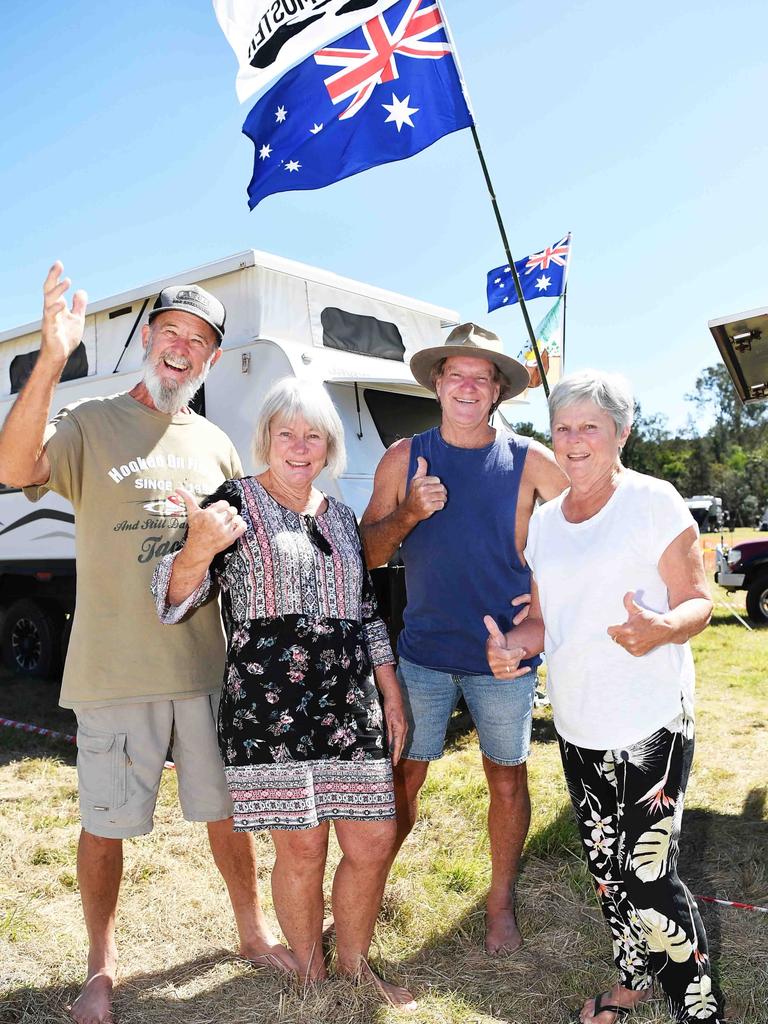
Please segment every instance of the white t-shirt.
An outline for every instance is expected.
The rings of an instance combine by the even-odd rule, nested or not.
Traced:
[[[593,750],[616,749],[645,738],[684,712],[693,715],[694,666],[689,644],[665,644],[640,657],[634,657],[609,638],[607,627],[622,624],[629,618],[622,599],[631,590],[640,606],[662,614],[669,610],[667,589],[658,569],[659,559],[672,541],[695,523],[682,498],[671,484],[627,469],[620,474],[617,489],[603,508],[584,523],[569,523],[561,512],[565,494],[538,507],[531,518],[525,556],[538,586],[544,622],[549,691],[557,731],[567,741]]]

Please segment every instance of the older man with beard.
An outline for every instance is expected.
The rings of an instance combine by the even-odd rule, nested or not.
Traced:
[[[76,292],[70,309],[64,296],[70,285],[57,261],[45,281],[40,355],[0,434],[0,480],[24,488],[33,502],[51,489],[73,503],[77,526],[77,604],[59,703],[75,711],[78,725],[78,774],[82,828],[78,851],[78,877],[89,940],[87,979],[70,1012],[80,1024],[111,1022],[111,1001],[116,972],[115,916],[122,873],[122,839],[149,833],[166,753],[172,747],[183,814],[189,820],[206,822],[213,857],[227,885],[239,933],[241,956],[252,961],[293,968],[292,956],[273,936],[259,906],[252,836],[232,831],[232,807],[217,746],[215,718],[224,657],[224,643],[218,604],[213,600],[193,612],[177,630],[166,631],[156,616],[148,587],[157,557],[179,545],[185,524],[184,509],[167,500],[179,485],[201,496],[213,492],[224,480],[243,475],[237,453],[224,432],[188,409],[188,403],[222,353],[225,308],[214,296],[195,285],[163,289],[142,332],[145,355],[143,379],[130,391],[69,405],[46,426],[54,391],[68,358],[83,337],[86,293]]]

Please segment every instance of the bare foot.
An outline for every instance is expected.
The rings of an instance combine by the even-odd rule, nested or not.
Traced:
[[[511,955],[517,952],[523,944],[523,940],[517,925],[513,908],[486,914],[486,925],[485,948],[486,952],[491,955]]]
[[[385,1003],[401,1011],[413,1012],[418,1008],[418,1004],[411,992],[405,988],[388,982],[381,978],[369,968],[372,982]]]
[[[631,1010],[641,1003],[652,997],[652,990],[631,990],[617,983],[611,990],[601,994],[600,999],[602,1007],[617,1006]],[[614,1011],[605,1008],[595,1014],[596,998],[589,998],[584,1004],[579,1016],[581,1024],[615,1024],[620,1015]]]
[[[248,947],[242,946],[239,953],[239,957],[254,966],[270,967],[283,972],[297,974],[299,973],[299,965],[292,951],[272,937],[272,942],[266,941],[258,943],[251,943]]]
[[[87,979],[80,993],[68,1010],[73,1019],[80,1024],[113,1024],[114,1019],[111,1010],[111,1004],[113,985],[113,980],[109,975],[97,973]]]
[[[340,971],[339,976],[359,981],[367,981],[373,985],[385,1004],[401,1011],[412,1012],[418,1008],[418,1004],[411,992],[403,987],[395,985],[386,981],[373,971],[367,961],[363,960],[358,970],[355,973]]]

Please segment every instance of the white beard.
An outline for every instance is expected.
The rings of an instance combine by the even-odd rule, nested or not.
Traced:
[[[199,375],[182,382],[162,379],[150,361],[151,349],[147,349],[144,358],[145,368],[143,380],[157,410],[168,415],[175,415],[187,406],[207,377],[211,364],[211,360],[207,361]]]

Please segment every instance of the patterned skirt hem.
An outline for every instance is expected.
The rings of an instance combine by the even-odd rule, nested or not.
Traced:
[[[238,831],[269,829],[305,829],[315,827],[323,820],[345,820],[378,821],[394,817],[395,807],[391,763],[387,757],[361,761],[320,760],[301,762],[294,761],[277,764],[225,767],[225,773],[234,807],[234,829]]]
[[[315,821],[298,824],[278,819],[268,821],[262,818],[246,822],[235,813],[233,824],[233,831],[238,832],[265,831],[265,830],[298,831],[316,827],[326,821],[349,821],[372,822],[391,820],[395,818],[395,806],[389,809],[383,810],[379,813],[364,815],[348,813],[335,813],[331,810],[318,813]]]

